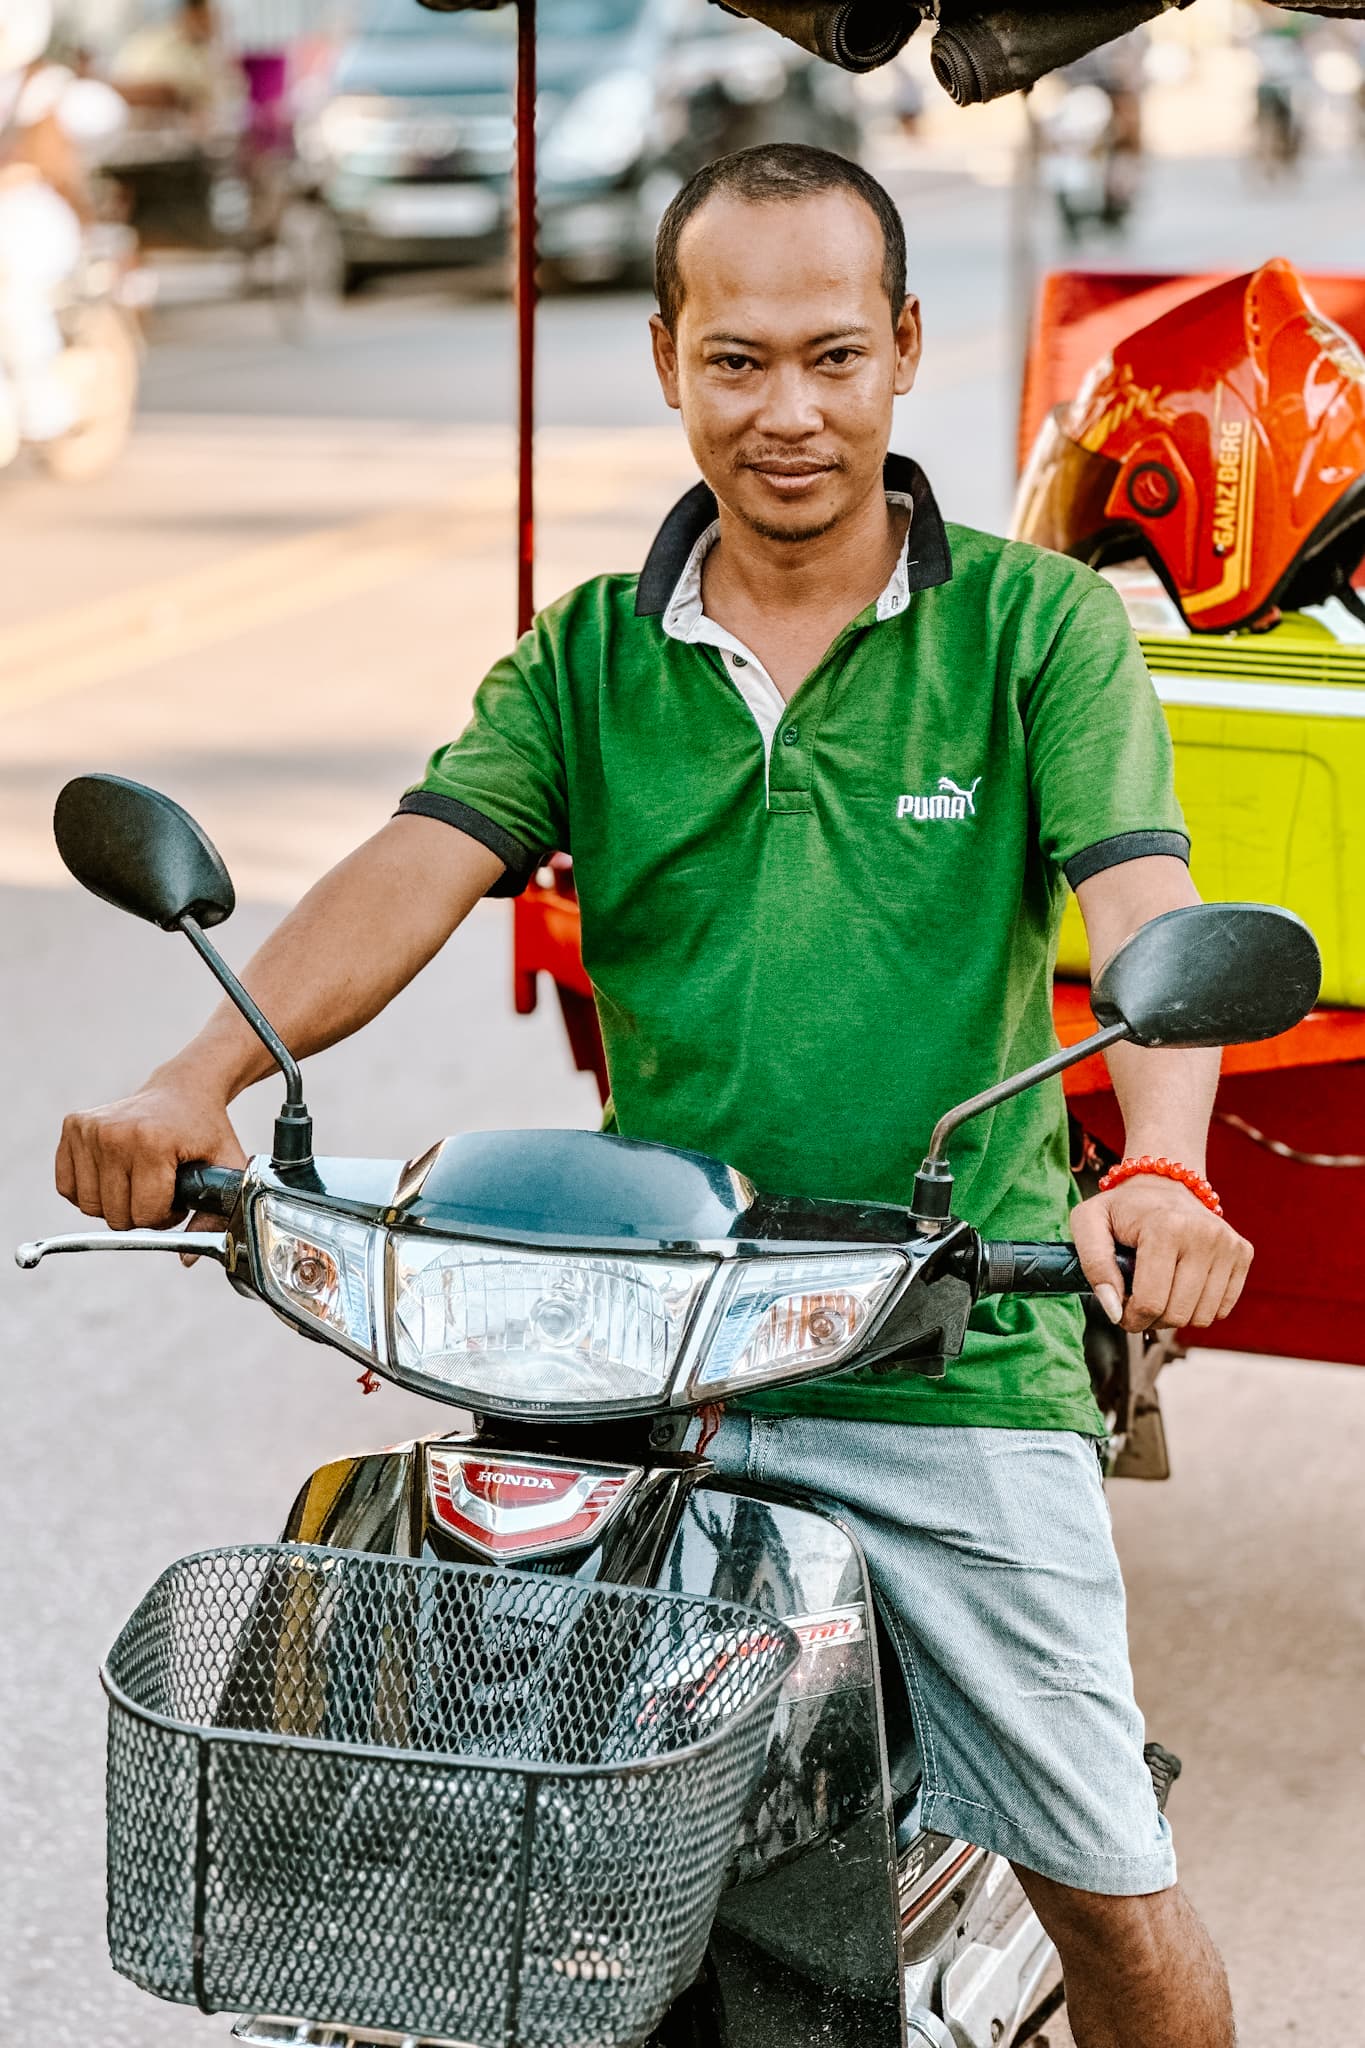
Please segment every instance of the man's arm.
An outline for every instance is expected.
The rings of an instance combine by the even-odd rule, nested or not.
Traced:
[[[1117,1323],[1125,1289],[1112,1251],[1115,1243],[1133,1246],[1139,1255],[1131,1294],[1121,1316],[1123,1328],[1206,1326],[1230,1312],[1242,1290],[1253,1248],[1182,1185],[1151,1175],[1139,1175],[1080,1205],[1072,1215],[1073,1236],[1085,1270],[1106,1313]],[[1105,1055],[1125,1126],[1125,1154],[1163,1156],[1204,1174],[1207,1134],[1219,1073],[1218,1050],[1164,1051],[1119,1044]],[[1183,861],[1155,855],[1105,869],[1078,885],[1077,894],[1096,971],[1140,925],[1163,912],[1200,901]]]
[[[396,818],[324,877],[266,941],[245,970],[244,983],[296,1056],[305,1057],[346,1038],[372,1019],[431,959],[505,869],[502,861],[481,843],[442,821],[408,815]],[[197,1036],[130,1097],[101,1108],[66,1116],[56,1159],[56,1187],[88,1215],[104,1217],[115,1230],[171,1222],[176,1166],[191,1159],[241,1165],[245,1156],[226,1112],[236,1095],[272,1070],[271,1058],[231,1004],[223,1001]]]

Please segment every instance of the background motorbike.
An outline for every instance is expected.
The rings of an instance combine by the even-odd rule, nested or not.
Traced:
[[[1095,1034],[945,1114],[905,1206],[771,1196],[704,1156],[572,1130],[450,1138],[411,1162],[316,1159],[298,1065],[205,936],[234,906],[227,871],[197,825],[164,797],[113,776],[72,782],[57,803],[58,848],[75,877],[110,902],[188,937],[280,1065],[287,1087],[271,1154],[238,1171],[191,1164],[177,1175],[177,1205],[220,1215],[224,1229],[192,1240],[240,1290],[377,1375],[474,1413],[474,1428],[332,1462],[305,1483],[277,1545],[208,1553],[172,1565],[126,1625],[102,1674],[110,1702],[110,1942],[115,1965],[150,1990],[213,2010],[257,2009],[235,2031],[258,2048],[417,2048],[421,2042],[508,2048],[670,2048],[1034,2042],[1062,2001],[1055,1954],[1005,1860],[922,1827],[916,1734],[894,1656],[884,1649],[865,1561],[834,1502],[720,1477],[688,1443],[693,1414],[760,1388],[878,1364],[935,1376],[961,1347],[972,1302],[988,1293],[1082,1293],[1086,1284],[1071,1245],[988,1243],[953,1215],[949,1143],[961,1123],[1110,1044],[1201,1045],[1277,1035],[1310,1009],[1320,984],[1317,947],[1298,919],[1261,905],[1213,905],[1172,912],[1134,934],[1094,983]],[[185,1251],[180,1231],[75,1234],[20,1247],[21,1266],[77,1249]],[[1148,1758],[1161,1797],[1180,1766],[1154,1744]]]

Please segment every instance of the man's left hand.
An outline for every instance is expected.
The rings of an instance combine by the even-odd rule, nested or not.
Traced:
[[[1072,1235],[1085,1272],[1106,1315],[1132,1333],[1156,1327],[1206,1327],[1230,1313],[1242,1290],[1254,1248],[1180,1183],[1143,1173],[1081,1203],[1071,1216]],[[1131,1246],[1137,1255],[1134,1279],[1125,1305],[1125,1286],[1114,1256],[1114,1244]]]

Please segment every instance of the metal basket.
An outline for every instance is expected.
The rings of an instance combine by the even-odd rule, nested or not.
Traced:
[[[101,1676],[110,1704],[108,1791],[109,1944],[114,1967],[150,1992],[212,2011],[271,2011],[494,2048],[624,2048],[643,2039],[698,1969],[745,1801],[761,1764],[778,1689],[799,1651],[793,1635],[768,1617],[726,1603],[498,1570],[414,1562],[309,1546],[260,1546],[190,1555],[166,1571],[123,1628]]]

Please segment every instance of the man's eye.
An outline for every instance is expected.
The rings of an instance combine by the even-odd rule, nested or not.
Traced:
[[[856,360],[859,352],[851,347],[838,347],[825,352],[822,361],[834,367],[843,367]]]
[[[753,359],[742,354],[732,353],[712,359],[712,366],[734,371],[742,371],[752,365]]]

